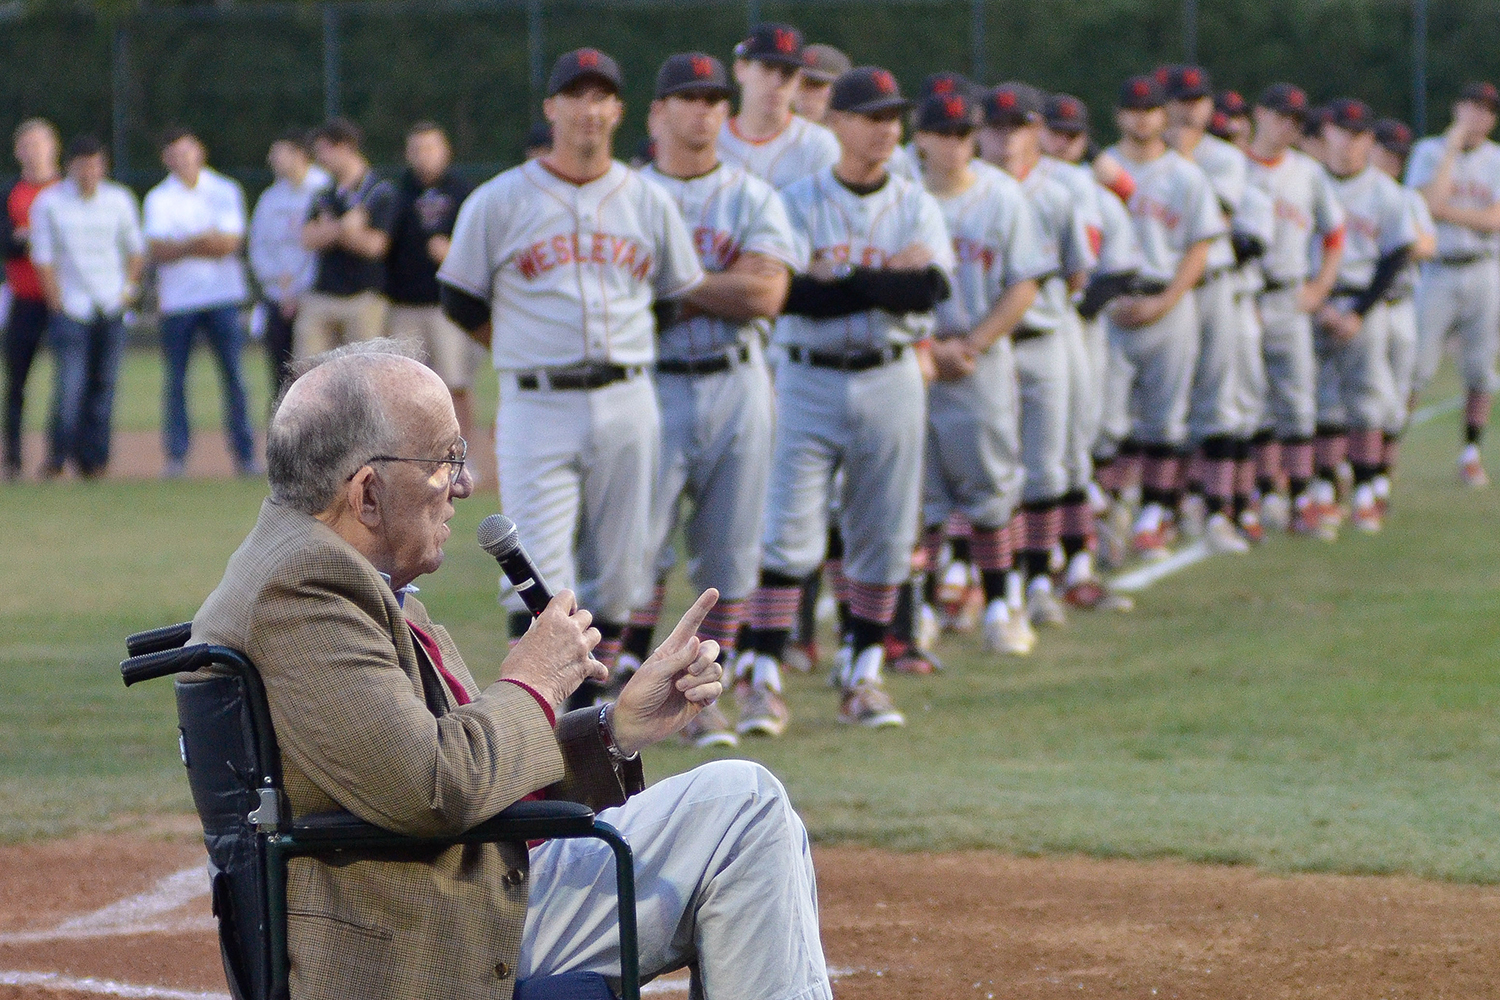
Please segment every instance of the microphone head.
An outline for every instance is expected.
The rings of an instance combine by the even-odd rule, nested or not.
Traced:
[[[513,521],[503,514],[494,514],[483,519],[477,530],[477,539],[482,548],[494,558],[502,558],[510,555],[521,547],[517,528]]]

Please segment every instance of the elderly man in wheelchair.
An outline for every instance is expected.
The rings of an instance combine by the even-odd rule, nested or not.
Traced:
[[[290,1000],[508,997],[557,973],[596,973],[618,989],[623,959],[610,845],[596,840],[553,838],[540,843],[452,841],[524,799],[571,799],[596,809],[633,850],[641,978],[689,967],[694,995],[733,1000],[823,1000],[831,996],[818,930],[815,880],[806,832],[774,776],[742,760],[709,763],[643,790],[638,751],[674,733],[722,692],[718,645],[693,634],[717,595],[706,591],[608,708],[557,714],[580,683],[606,675],[591,653],[600,636],[569,592],[558,593],[504,660],[498,681],[480,691],[446,630],[430,620],[409,584],[441,564],[454,504],[473,488],[450,396],[440,379],[394,343],[377,341],[340,349],[313,361],[281,399],[268,429],[269,498],[216,588],[193,619],[190,643],[242,652],[260,678],[279,756],[280,786],[294,818],[341,812],[388,833],[450,842],[393,856],[355,850],[292,858],[285,866],[286,979]],[[212,664],[178,681],[179,705],[195,685],[218,674]]]

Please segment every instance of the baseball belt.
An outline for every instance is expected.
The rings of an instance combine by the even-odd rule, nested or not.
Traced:
[[[666,359],[658,360],[656,367],[657,372],[662,374],[695,376],[722,373],[737,364],[744,364],[750,360],[751,352],[748,345],[741,344],[708,357],[693,359]]]
[[[906,345],[898,344],[884,348],[846,353],[842,352],[816,350],[798,345],[790,345],[786,347],[787,358],[792,362],[816,367],[855,372],[868,370],[891,363],[901,358],[905,354]]]
[[[516,376],[518,388],[522,390],[588,390],[600,388],[640,376],[646,372],[645,366],[638,365],[630,366],[593,362],[548,368],[541,368],[518,372]]]
[[[1491,259],[1494,255],[1485,251],[1443,255],[1438,258],[1438,263],[1451,267],[1463,267]]]

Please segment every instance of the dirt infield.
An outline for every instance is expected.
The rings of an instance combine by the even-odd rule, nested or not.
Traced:
[[[1500,890],[1395,878],[1262,875],[1250,869],[1064,858],[1026,859],[979,852],[929,855],[834,847],[817,850],[825,944],[840,998],[1053,998],[1086,996],[1188,998],[1475,998],[1500,996]],[[203,1000],[225,991],[203,888],[201,847],[189,820],[155,835],[97,836],[0,849],[0,1000],[123,997],[145,1000]],[[652,996],[685,995],[685,983],[675,978],[653,984]]]

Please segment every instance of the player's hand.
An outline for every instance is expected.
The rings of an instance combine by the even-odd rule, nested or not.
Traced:
[[[338,222],[330,215],[322,213],[305,224],[302,231],[302,244],[305,249],[316,252],[325,250],[337,240],[339,233]]]
[[[956,381],[972,374],[976,366],[976,355],[963,337],[952,337],[937,340],[932,343],[930,352],[934,368],[935,379],[939,381]]]
[[[1142,296],[1130,295],[1116,298],[1110,308],[1112,320],[1119,326],[1130,329],[1147,326],[1161,318],[1167,311],[1164,296],[1158,295]]]
[[[337,219],[338,229],[341,235],[352,236],[357,234],[368,227],[369,219],[367,211],[361,206],[354,206]]]
[[[1322,288],[1311,283],[1304,283],[1298,294],[1298,309],[1305,314],[1315,314],[1325,303],[1328,295]]]
[[[429,238],[426,245],[427,252],[431,260],[439,265],[443,263],[451,249],[451,238],[441,234],[436,234]]]
[[[1123,165],[1113,156],[1106,152],[1102,152],[1094,159],[1093,168],[1096,179],[1101,185],[1112,189],[1118,181],[1124,170]]]
[[[604,683],[609,677],[608,669],[592,657],[592,651],[600,640],[600,633],[592,624],[592,613],[578,607],[572,590],[564,590],[559,592],[516,644],[501,666],[500,677],[524,683],[542,695],[555,710],[561,707],[585,679]]]
[[[931,251],[922,243],[913,243],[887,259],[885,267],[891,270],[922,270],[932,264],[933,258]]]
[[[1319,309],[1315,317],[1320,326],[1324,328],[1337,344],[1347,344],[1355,338],[1362,327],[1362,317],[1355,312],[1341,310],[1331,305],[1325,305]]]
[[[834,268],[839,262],[834,260],[831,255],[824,254],[814,258],[807,272],[810,276],[817,280],[826,282],[834,280]]]
[[[1443,134],[1443,139],[1445,151],[1451,153],[1457,153],[1461,152],[1468,136],[1469,126],[1465,109],[1461,104],[1456,107],[1453,120]]]
[[[721,648],[715,640],[700,640],[696,634],[704,618],[718,601],[718,591],[711,588],[702,593],[668,637],[632,676],[621,692],[613,710],[612,728],[618,750],[628,756],[677,732],[700,711],[719,697],[723,690],[723,668],[717,661]]]

